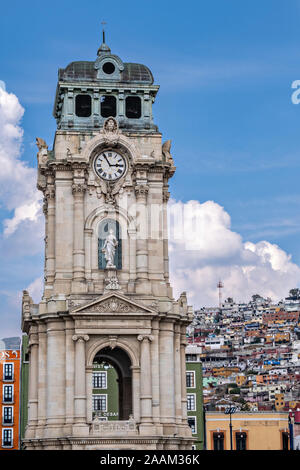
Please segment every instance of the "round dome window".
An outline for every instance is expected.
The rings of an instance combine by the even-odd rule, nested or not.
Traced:
[[[102,70],[103,68],[104,73],[108,74],[112,74],[115,70],[115,67],[113,63],[109,62],[105,62],[103,65]]]

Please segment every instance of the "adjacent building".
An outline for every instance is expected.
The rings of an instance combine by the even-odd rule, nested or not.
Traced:
[[[0,429],[1,441],[0,450],[11,450],[19,448],[19,407],[20,385],[20,338],[6,338],[0,341],[1,346],[0,355],[0,392],[1,414]]]
[[[289,450],[289,436],[288,413],[272,412],[239,412],[232,415],[232,436],[233,450]],[[224,413],[216,412],[206,412],[206,446],[207,450],[230,450],[230,435],[229,416]]]

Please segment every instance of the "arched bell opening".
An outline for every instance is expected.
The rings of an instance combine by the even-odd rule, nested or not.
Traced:
[[[118,347],[113,348],[105,347],[97,352],[93,361],[93,417],[97,416],[101,419],[106,420],[128,420],[133,413],[132,400],[132,380],[131,361],[127,353],[122,349]]]

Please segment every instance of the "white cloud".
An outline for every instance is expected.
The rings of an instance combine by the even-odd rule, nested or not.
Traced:
[[[219,205],[212,201],[201,203],[197,201],[191,201],[184,203],[171,200],[169,205],[170,237],[170,273],[175,297],[186,289],[189,303],[196,308],[210,305],[214,306],[218,305],[218,295],[217,284],[220,279],[224,282],[223,296],[248,301],[252,295],[257,293],[263,296],[268,296],[277,301],[288,294],[289,289],[299,285],[300,279],[300,267],[291,261],[291,257],[279,247],[266,241],[261,241],[257,243],[243,242],[242,237],[231,230],[231,220],[229,214]]]
[[[42,296],[43,290],[43,278],[41,277],[39,277],[33,281],[27,288],[26,290],[27,290],[35,303],[41,302],[40,301]]]
[[[10,236],[19,228],[24,221],[29,220],[38,224],[41,224],[41,203],[42,195],[36,188],[36,170],[30,167],[24,162],[20,160],[22,145],[23,130],[19,124],[25,111],[14,94],[6,91],[4,82],[0,81],[0,200],[3,207],[9,211],[13,211],[12,218],[4,220],[4,236]]]

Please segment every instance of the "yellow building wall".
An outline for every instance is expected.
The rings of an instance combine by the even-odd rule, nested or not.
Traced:
[[[260,412],[251,412],[247,413],[237,413],[232,416],[233,451],[236,449],[235,436],[235,432],[243,432],[247,433],[247,450],[282,450],[282,432],[288,432],[288,413],[284,413],[272,412],[268,413]],[[206,424],[207,450],[213,450],[213,432],[224,432],[224,450],[230,450],[230,439],[229,416],[218,412],[206,412]]]

